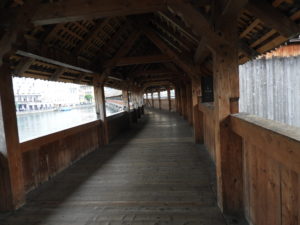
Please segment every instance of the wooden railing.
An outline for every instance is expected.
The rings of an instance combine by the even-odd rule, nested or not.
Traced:
[[[116,114],[107,118],[109,135],[109,139],[110,141],[115,137],[121,133],[123,131],[129,128],[130,124],[130,116],[128,112],[121,112],[123,113]]]
[[[30,191],[49,179],[81,158],[88,153],[96,150],[103,145],[103,125],[100,119],[92,122],[71,128],[51,134],[28,141],[19,144],[22,152],[24,183],[26,192]],[[135,111],[129,113],[127,112],[120,113],[107,118],[108,134],[110,141],[130,126],[130,116],[138,118],[138,113],[136,109]],[[139,113],[142,111],[140,108]]]
[[[242,151],[243,157],[243,202],[245,215],[250,224],[259,225],[287,225],[300,224],[300,132],[300,128],[296,128],[273,121],[246,114],[236,114],[231,116],[230,121],[233,132],[242,137],[243,143],[243,147]]]
[[[168,99],[161,99],[161,109],[165,110],[169,110],[169,104]],[[171,110],[174,111],[176,110],[175,101],[175,100],[173,97],[171,100]],[[159,108],[159,101],[158,99],[154,99],[154,108]],[[153,107],[152,105],[152,101],[153,100],[149,99],[146,101],[149,103],[148,107]]]
[[[101,127],[101,123],[98,119],[97,121],[92,122],[54,133],[25,142],[21,143],[20,146],[22,152],[23,170],[25,190],[29,191],[37,187],[41,183],[46,181],[53,176],[88,153],[97,149],[102,145],[99,138],[102,134]]]

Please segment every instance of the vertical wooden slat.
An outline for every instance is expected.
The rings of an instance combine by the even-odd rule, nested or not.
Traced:
[[[282,207],[281,211],[282,219],[282,225],[296,225],[300,224],[300,214],[299,216],[300,208],[300,187],[299,176],[297,173],[282,166],[281,169],[281,189]]]

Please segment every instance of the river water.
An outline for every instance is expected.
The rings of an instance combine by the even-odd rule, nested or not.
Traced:
[[[19,135],[20,142],[22,142],[46,135],[86,123],[93,121],[97,119],[96,111],[94,106],[90,106],[92,107],[78,109],[74,109],[70,111],[62,112],[58,111],[37,113],[21,115],[17,115]]]

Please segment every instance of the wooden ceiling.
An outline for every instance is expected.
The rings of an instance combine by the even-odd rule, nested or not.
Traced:
[[[169,86],[173,86],[177,83],[212,75],[212,53],[213,45],[232,44],[230,40],[223,40],[215,24],[215,20],[222,20],[222,13],[232,10],[239,10],[238,29],[239,64],[244,63],[285,43],[291,38],[299,34],[300,5],[292,0],[259,1],[255,0],[245,1],[190,0],[179,4],[172,4],[181,0],[168,1],[156,0],[104,0],[100,1],[68,0],[46,0],[36,1],[39,6],[30,6],[29,1],[17,0],[3,0],[0,5],[2,15],[0,19],[0,35],[4,32],[10,20],[9,15],[20,13],[25,6],[32,7],[34,14],[30,18],[34,26],[30,27],[16,44],[14,53],[10,57],[10,63],[15,75],[57,81],[69,82],[92,85],[98,82],[105,82],[105,85],[116,88],[145,89],[163,88]]]

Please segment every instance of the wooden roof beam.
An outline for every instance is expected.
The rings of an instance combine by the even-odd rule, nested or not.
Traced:
[[[66,70],[66,68],[62,67],[60,67],[56,69],[54,73],[49,79],[51,81],[58,81],[58,79],[61,78],[59,77],[63,75]]]
[[[13,74],[17,76],[20,76],[29,69],[32,64],[35,60],[35,59],[27,57],[23,57],[16,67],[15,68]]]
[[[104,27],[110,20],[110,18],[107,18],[97,24],[94,30],[88,33],[87,37],[85,37],[84,41],[81,42],[78,47],[74,50],[74,54],[80,55],[81,51],[92,41],[95,37]]]
[[[163,52],[173,59],[172,61],[177,64],[180,68],[193,78],[198,79],[200,78],[200,74],[197,72],[199,72],[193,64],[189,63],[189,61],[185,61],[178,56],[176,52],[175,52],[163,41],[161,39],[155,32],[150,29],[146,29],[143,31],[150,40]]]
[[[250,0],[246,7],[247,10],[256,17],[260,19],[265,25],[276,30],[282,35],[287,38],[291,38],[300,33],[300,26],[298,25],[289,18],[282,13],[271,5],[264,1],[260,0]]]
[[[164,55],[150,55],[148,56],[141,56],[127,57],[119,58],[117,62],[116,62],[114,66],[124,66],[140,64],[144,64],[159,63],[171,61],[173,60],[168,56]],[[109,61],[105,63],[104,62],[104,67],[111,64],[111,62]]]
[[[141,32],[137,30],[130,35],[125,42],[119,49],[115,55],[112,59],[105,63],[104,63],[103,67],[114,67],[122,57],[124,57],[131,49],[136,41],[140,36],[141,34]]]
[[[164,18],[167,21],[176,27],[177,27],[178,30],[182,32],[183,36],[184,35],[191,40],[196,43],[198,43],[200,39],[200,38],[193,34],[192,30],[184,25],[182,22],[171,13],[167,11],[163,12],[159,12],[158,14]]]
[[[115,0],[88,0],[90,1],[82,0],[65,0],[63,1],[54,2],[46,3],[41,3],[38,10],[34,16],[32,20],[35,25],[43,25],[52,24],[63,23],[82,20],[87,20],[101,18],[105,17],[122,16],[134,14],[140,14],[152,12],[166,9],[167,5],[167,1],[155,0],[129,0],[125,1]]]
[[[230,41],[226,40],[216,33],[207,19],[199,12],[197,10],[194,6],[187,2],[179,2],[181,3],[171,5],[170,8],[173,12],[183,18],[184,21],[191,26],[192,30],[198,37],[202,37],[206,43],[209,48],[214,51],[218,51],[221,47],[225,45],[229,46],[232,44]]]
[[[201,39],[201,40],[195,52],[194,56],[194,60],[195,64],[200,64],[210,55],[211,51],[207,48],[205,40]]]
[[[181,35],[177,33],[178,34],[174,33],[174,30],[170,28],[170,27],[163,23],[154,19],[151,20],[151,21],[153,24],[164,32],[168,34],[168,35],[182,46],[185,50],[189,51],[193,48],[193,44],[192,44],[188,41],[191,41],[185,37],[186,38],[181,37]]]
[[[175,73],[172,71],[164,69],[160,69],[162,70],[150,70],[142,71],[138,71],[134,73],[133,74],[134,77],[152,76],[153,75],[160,76],[170,74],[178,74],[180,73]]]

